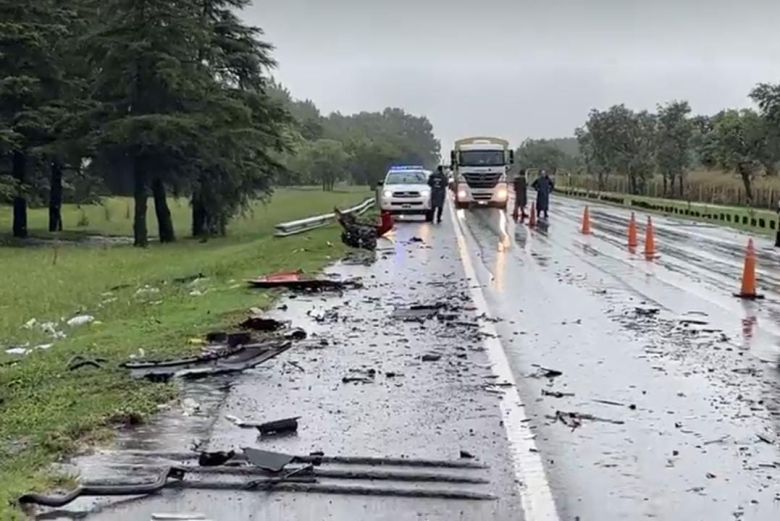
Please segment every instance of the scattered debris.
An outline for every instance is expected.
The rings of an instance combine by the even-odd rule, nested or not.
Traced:
[[[265,343],[251,344],[210,352],[200,356],[182,359],[155,361],[135,361],[125,362],[121,366],[130,370],[132,376],[138,378],[144,378],[156,381],[165,381],[173,377],[190,378],[197,378],[219,374],[244,371],[261,364],[275,357],[289,349],[293,344],[289,341],[270,341]]]
[[[723,437],[703,442],[703,445],[709,445],[718,443],[722,443],[730,439],[730,435],[725,435]]]
[[[532,366],[537,368],[536,372],[531,374],[529,377],[536,378],[550,378],[550,379],[562,376],[563,372],[558,370],[544,367],[537,364],[532,364]]]
[[[256,331],[269,332],[275,332],[285,328],[290,324],[273,319],[265,318],[258,314],[253,314],[239,325],[240,327]]]
[[[426,362],[434,362],[440,360],[442,355],[438,353],[426,353],[428,354],[424,354],[421,358],[421,361]]]
[[[301,271],[293,272],[281,273],[263,277],[247,281],[250,286],[263,289],[284,288],[296,291],[309,292],[315,293],[320,292],[334,291],[338,292],[350,289],[358,289],[363,287],[362,282],[358,279],[339,281],[328,279],[316,279],[304,277]]]
[[[658,308],[635,307],[634,311],[637,316],[654,316],[660,314],[660,309]]]
[[[583,420],[602,422],[618,425],[623,425],[625,422],[621,420],[616,420],[598,417],[589,414],[585,414],[574,412],[565,412],[558,410],[554,416],[548,416],[549,419],[560,422],[574,430],[582,425]]]
[[[463,459],[473,459],[476,457],[467,451],[463,450],[460,450],[460,458]]]
[[[308,337],[306,331],[301,328],[295,328],[285,333],[284,338],[297,341],[304,340]]]
[[[284,433],[297,432],[299,416],[298,417],[294,417],[263,423],[256,426],[261,435],[265,436]]]
[[[182,408],[184,416],[193,416],[200,412],[201,407],[200,404],[191,398],[184,398],[181,403]]]
[[[411,243],[424,243],[424,241],[422,238],[415,236],[414,236],[408,241]]]
[[[226,332],[218,331],[220,332],[213,332],[207,333],[206,337],[206,341],[213,344],[220,343],[226,343],[228,336]]]
[[[95,321],[95,317],[90,315],[79,315],[67,320],[66,324],[71,327],[76,327],[86,325],[91,323]]]
[[[224,465],[228,461],[232,459],[237,453],[233,450],[228,451],[205,452],[201,452],[198,458],[198,465],[204,467],[211,467]]]
[[[236,332],[232,333],[227,333],[227,346],[232,348],[247,345],[252,342],[252,335],[247,332]]]
[[[244,454],[249,463],[256,467],[274,472],[280,472],[287,465],[293,462],[296,458],[291,455],[280,453],[251,448],[243,448]]]
[[[15,347],[11,348],[7,348],[5,351],[6,354],[13,355],[23,356],[28,354],[32,351],[30,349],[22,347]]]
[[[542,389],[541,394],[543,396],[557,398],[572,397],[576,395],[573,393],[569,393],[557,391],[549,391],[545,389]]]
[[[627,406],[623,403],[615,401],[602,399],[593,399],[592,401],[597,403],[621,407]]]
[[[772,445],[776,444],[774,440],[766,436],[761,434],[756,434],[757,438],[761,441],[768,444]]]

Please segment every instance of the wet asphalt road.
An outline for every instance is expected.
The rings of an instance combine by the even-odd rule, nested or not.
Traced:
[[[349,485],[490,493],[495,499],[483,501],[283,492],[166,491],[158,496],[128,501],[80,500],[48,518],[70,519],[94,507],[90,520],[146,520],[156,512],[198,512],[213,520],[320,519],[523,519],[523,502],[540,493],[518,482],[540,484],[513,471],[511,439],[518,433],[507,432],[503,407],[514,399],[492,377],[479,317],[470,296],[474,286],[481,291],[507,357],[528,421],[560,519],[780,520],[780,326],[780,258],[768,240],[759,239],[759,282],[765,301],[745,303],[730,297],[737,290],[747,235],[713,226],[655,217],[659,258],[649,262],[626,249],[627,210],[591,205],[594,235],[585,237],[578,232],[583,202],[554,198],[549,226],[533,230],[507,221],[503,213],[491,210],[453,213],[445,224],[399,223],[393,244],[385,243],[373,266],[342,264],[333,269],[342,277],[363,276],[367,288],[337,297],[286,300],[287,310],[275,313],[310,332],[310,338],[272,362],[236,377],[188,385],[186,395],[200,405],[200,410],[185,416],[177,405],[141,431],[122,433],[117,451],[85,457],[77,461],[85,479],[101,479],[148,473],[164,464],[163,453],[188,451],[192,439],[213,450],[250,446],[296,454],[320,450],[330,455],[419,458],[458,461],[462,449],[476,456],[486,469],[434,469],[430,472],[484,480],[488,483],[353,482]],[[236,428],[225,415],[256,421],[302,415],[297,436],[258,440],[256,431]],[[460,326],[451,321],[405,322],[392,318],[393,307],[446,301],[453,305]],[[466,280],[457,237],[463,242],[478,280]],[[563,372],[558,378],[537,377],[538,365]],[[343,383],[344,376],[365,376],[373,369],[374,376],[358,383]],[[527,519],[556,519],[555,515],[536,510]],[[424,354],[441,354],[437,361],[422,361]]]

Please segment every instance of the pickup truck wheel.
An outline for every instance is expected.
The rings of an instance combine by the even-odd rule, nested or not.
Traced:
[[[429,211],[424,214],[426,223],[427,222],[433,222],[434,218],[434,213],[433,211]]]

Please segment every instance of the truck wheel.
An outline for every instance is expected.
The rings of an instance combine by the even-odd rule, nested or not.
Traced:
[[[434,218],[434,213],[433,211],[429,211],[424,214],[426,223],[427,222],[433,222]]]

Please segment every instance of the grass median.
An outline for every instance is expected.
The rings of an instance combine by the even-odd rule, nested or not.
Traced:
[[[34,489],[45,489],[54,482],[47,465],[110,435],[112,427],[140,421],[176,396],[175,386],[134,381],[116,365],[142,349],[150,358],[180,355],[199,349],[187,341],[217,327],[230,325],[250,307],[268,307],[273,297],[248,289],[243,280],[263,273],[300,268],[308,272],[318,271],[344,253],[335,229],[330,228],[284,239],[272,238],[273,224],[357,203],[369,195],[364,191],[329,193],[311,190],[287,190],[278,192],[268,205],[258,205],[253,214],[234,222],[228,237],[201,242],[186,239],[172,245],[153,245],[147,249],[65,241],[34,246],[0,248],[0,262],[5,271],[0,288],[0,520],[22,518],[12,503],[19,494]],[[67,227],[86,214],[88,222],[79,234],[126,234],[131,226],[122,211],[117,218],[107,214],[104,207],[67,208],[64,212]],[[105,369],[66,370],[68,362],[75,354],[108,359]],[[188,206],[171,204],[178,233],[187,231]],[[34,234],[44,236],[45,211],[34,210],[30,216]],[[96,321],[83,326],[67,326],[67,320],[78,315],[92,315]],[[116,211],[127,207],[127,200],[111,199],[105,204]],[[13,347],[28,354],[8,354],[6,350]],[[204,277],[194,281],[184,279],[200,274]],[[0,207],[3,217],[11,210]]]

